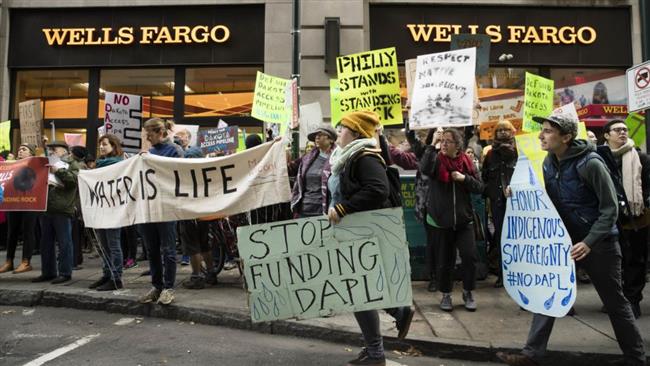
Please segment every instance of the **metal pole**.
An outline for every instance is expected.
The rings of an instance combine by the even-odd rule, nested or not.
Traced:
[[[650,7],[648,7],[645,0],[639,0],[639,8],[641,23],[642,52],[643,61],[644,61],[649,59],[648,55],[650,51],[650,26],[649,22],[650,18]],[[644,123],[646,131],[646,152],[650,152],[650,134],[648,133],[650,121],[648,114],[650,113],[649,108],[644,111]]]
[[[300,105],[300,26],[300,0],[293,0],[293,19],[292,36],[293,40],[292,67],[292,73],[291,77],[296,80],[298,90],[296,102],[298,107],[297,110],[299,115],[300,111],[299,107]],[[299,140],[300,136],[298,127],[292,131],[292,158],[297,159],[299,155]]]

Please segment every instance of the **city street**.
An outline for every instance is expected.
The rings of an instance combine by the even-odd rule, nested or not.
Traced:
[[[237,330],[228,328],[152,318],[132,317],[111,313],[41,307],[31,308],[2,306],[0,310],[0,322],[3,333],[0,337],[0,364],[33,366],[44,365],[240,365],[310,365],[315,366],[344,365],[347,360],[354,358],[358,350],[356,346]],[[473,362],[434,358],[400,355],[390,350],[387,354],[390,361],[387,365],[429,366],[433,365],[460,366],[496,365],[492,363]]]

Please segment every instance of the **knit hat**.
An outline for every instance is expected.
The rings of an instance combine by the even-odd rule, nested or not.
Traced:
[[[374,136],[377,126],[380,124],[379,117],[376,113],[368,111],[357,111],[349,114],[343,117],[340,124],[358,133],[365,138],[369,138]]]
[[[548,122],[552,124],[558,128],[563,135],[571,134],[574,139],[577,135],[578,129],[578,122],[572,118],[568,116],[562,115],[556,115],[558,116],[540,117],[536,116],[532,118],[535,122],[540,123]]]
[[[30,152],[32,156],[35,156],[36,154],[36,146],[33,144],[27,143],[23,143],[19,146],[23,146],[27,148]]]

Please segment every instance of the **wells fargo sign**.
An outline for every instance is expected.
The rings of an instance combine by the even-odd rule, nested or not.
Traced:
[[[202,24],[195,26],[177,26],[167,27],[143,26],[138,28],[130,27],[110,28],[112,27],[96,28],[42,28],[43,33],[48,45],[53,46],[80,46],[103,45],[129,45],[134,43],[145,44],[180,44],[225,43],[230,37],[230,29],[224,25],[207,26]]]
[[[597,32],[592,26],[584,26],[580,27],[570,26],[536,26],[514,25],[500,26],[502,25],[488,25],[484,27],[477,25],[445,24],[405,24],[414,42],[451,42],[451,35],[464,33],[477,34],[485,34],[490,36],[492,43],[506,42],[510,44],[582,44],[586,45],[594,43],[597,38]]]

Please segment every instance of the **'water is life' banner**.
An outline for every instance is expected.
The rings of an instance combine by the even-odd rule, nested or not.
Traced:
[[[284,146],[282,140],[263,144],[237,154],[219,158],[187,159],[162,157],[150,154],[141,154],[107,167],[81,171],[79,175],[79,191],[84,222],[88,228],[117,228],[142,223],[161,222],[192,219],[215,215],[227,216],[290,200],[290,192]]]
[[[32,157],[14,161],[8,161],[0,162],[0,183],[4,191],[4,198],[0,205],[0,211],[45,211],[47,208],[48,186],[48,159],[44,157]]]
[[[474,106],[476,53],[476,48],[472,47],[467,49],[417,56],[417,64],[409,124],[411,129],[426,129],[440,127],[456,127],[473,125],[472,116]]]
[[[524,153],[519,155],[510,185],[513,195],[507,199],[507,207],[502,231],[501,244],[503,279],[505,289],[518,305],[529,311],[555,317],[561,317],[567,314],[575,301],[577,293],[575,263],[570,254],[572,242],[564,224],[546,192],[539,183],[528,159]]]
[[[107,92],[105,94],[105,117],[104,121],[105,133],[110,133],[115,135],[120,138],[124,151],[132,153],[140,152],[142,145],[142,97],[135,95]]]
[[[378,114],[383,125],[395,125],[403,122],[399,81],[396,52],[395,47],[387,48],[338,57],[337,62],[337,68],[339,92],[337,107],[342,116],[357,111],[364,110],[373,111]]]
[[[401,207],[356,213],[345,216],[339,224],[331,224],[326,216],[298,219],[251,226],[239,227],[237,231],[239,252],[245,264],[245,273],[252,321],[257,322],[293,318],[311,318],[350,312],[412,305],[409,254]]]
[[[525,81],[525,90],[523,116],[523,131],[528,132],[535,132],[541,130],[541,125],[531,120],[535,116],[547,117],[553,112],[554,81],[531,73],[526,72]]]

